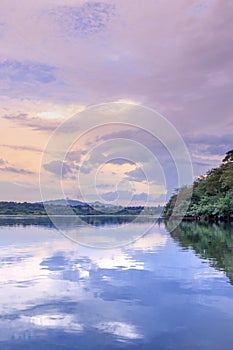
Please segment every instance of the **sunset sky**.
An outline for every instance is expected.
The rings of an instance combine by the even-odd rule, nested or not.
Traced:
[[[229,0],[144,0],[87,1],[83,0],[1,0],[0,5],[0,172],[0,200],[31,201],[40,201],[39,176],[42,161],[42,171],[57,176],[60,170],[58,160],[50,159],[45,165],[42,159],[52,133],[60,124],[79,112],[83,113],[91,106],[109,102],[127,103],[144,106],[158,112],[171,122],[185,141],[191,156],[195,176],[205,173],[209,169],[219,164],[225,153],[232,148],[233,114],[233,39],[233,2]],[[162,197],[170,193],[176,185],[170,166],[172,160],[161,156],[163,152],[158,144],[151,142],[145,132],[140,132],[132,127],[108,127],[94,131],[75,144],[63,166],[63,179],[67,197],[80,199],[80,189],[75,187],[75,171],[83,164],[86,174],[90,174],[94,165],[102,172],[97,186],[104,200],[113,201],[116,190],[116,183],[122,186],[122,204],[125,199],[124,195],[133,190],[135,202],[140,203],[146,195],[147,186],[140,168],[146,154],[137,151],[138,158],[131,163],[128,146],[123,143],[107,144],[108,150],[112,148],[118,160],[108,161],[105,150],[100,150],[98,156],[89,155],[85,161],[86,154],[101,141],[111,141],[111,136],[135,140],[155,154],[162,169],[154,183],[153,191],[157,193],[156,198],[151,198],[151,204],[163,202]],[[92,195],[93,184],[85,177],[86,181],[83,185],[90,201],[96,200]],[[57,198],[57,191],[48,183],[50,198]],[[167,189],[163,182],[162,172],[166,178]]]

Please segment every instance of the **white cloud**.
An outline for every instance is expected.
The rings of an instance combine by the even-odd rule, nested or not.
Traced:
[[[108,322],[98,323],[97,328],[103,332],[109,333],[118,337],[118,340],[123,341],[130,339],[132,340],[135,339],[139,339],[143,338],[143,335],[137,330],[136,326],[122,322],[116,322],[112,321],[114,322]]]

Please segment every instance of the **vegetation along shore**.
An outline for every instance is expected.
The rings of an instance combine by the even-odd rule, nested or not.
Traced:
[[[175,194],[172,195],[165,207],[164,216],[169,217],[173,217],[175,218],[180,216],[184,207],[187,206],[187,211],[184,219],[196,220],[231,221],[233,220],[233,149],[227,152],[220,166],[212,169],[207,172],[207,174],[198,177],[191,187],[183,187],[177,190]]]

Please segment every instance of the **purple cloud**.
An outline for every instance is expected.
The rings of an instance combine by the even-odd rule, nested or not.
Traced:
[[[0,147],[8,148],[10,149],[22,151],[27,151],[39,153],[43,152],[43,150],[41,148],[32,146],[22,146],[14,145],[0,144]],[[1,165],[1,161],[0,163]]]
[[[141,7],[141,0],[135,0],[133,4],[129,1],[121,0],[116,2],[102,1],[85,1],[69,7],[66,1],[57,7],[44,3],[29,4],[29,0],[23,0],[24,7],[17,5],[13,14],[8,3],[1,5],[5,16],[1,21],[11,29],[2,36],[3,44],[7,44],[8,50],[5,56],[9,60],[15,57],[13,61],[22,67],[28,59],[41,67],[51,67],[51,61],[56,68],[53,73],[56,79],[51,86],[42,87],[32,79],[30,89],[25,90],[18,82],[10,86],[9,93],[27,97],[49,96],[55,101],[63,99],[67,102],[94,104],[123,98],[135,100],[158,110],[176,125],[182,133],[193,130],[197,132],[212,124],[215,132],[226,129],[232,118],[233,101],[231,97],[233,68],[232,61],[233,51],[231,34],[233,30],[233,23],[231,19],[233,5],[230,0],[226,0],[223,7],[220,0],[208,1],[200,8],[192,1],[178,0],[167,5],[164,1],[147,0]],[[33,15],[25,14],[25,6]],[[21,35],[25,38],[23,42],[17,39]],[[16,17],[15,12],[21,15]]]
[[[81,4],[76,5],[78,6],[61,6],[54,9],[50,11],[51,19],[55,19],[65,32],[69,36],[91,36],[100,33],[107,28],[109,22],[114,15],[115,6],[111,3],[95,1],[88,1]]]
[[[107,164],[121,165],[128,164],[133,164],[132,161],[122,158],[117,158],[107,161]]]
[[[4,168],[0,168],[0,171],[4,172],[8,172],[24,175],[32,175],[35,173],[32,171],[28,170],[14,167],[10,166],[5,166]]]
[[[54,174],[59,177],[64,177],[72,171],[70,166],[66,163],[59,160],[55,161],[52,161],[49,163],[43,165],[44,169]]]
[[[227,150],[232,148],[233,72],[232,20],[233,4],[231,0],[216,0],[196,1],[178,0],[169,2],[148,0],[142,4],[141,0],[95,1],[70,2],[60,0],[58,5],[54,2],[22,0],[14,3],[14,8],[6,1],[1,4],[0,16],[2,57],[0,64],[0,79],[2,79],[2,95],[9,97],[16,106],[18,100],[29,99],[59,103],[83,105],[89,105],[122,99],[136,101],[157,110],[172,122],[187,142],[196,170],[196,174],[216,165]],[[176,184],[175,167],[166,150],[158,141],[154,140],[146,133],[129,130],[118,133],[119,137],[128,137],[142,143],[157,156],[164,170],[170,189]],[[15,124],[37,131],[52,132],[58,124],[54,121],[30,117],[27,110],[20,113],[1,117]],[[80,161],[81,154],[76,153],[67,158],[68,166],[72,168],[72,162]],[[87,164],[83,171],[90,172],[92,167]],[[105,136],[106,139],[114,134]]]
[[[142,182],[146,180],[146,177],[143,171],[139,168],[136,169],[128,172],[125,172],[125,175],[127,175],[128,180],[139,182]]]
[[[6,60],[0,63],[0,80],[6,79],[10,79],[14,81],[22,83],[25,82],[37,81],[41,83],[48,83],[52,82],[56,80],[53,73],[54,67],[49,66],[42,64],[31,62],[21,62],[13,60]]]
[[[7,172],[19,174],[24,175],[31,175],[35,174],[34,172],[26,169],[19,168],[15,166],[8,161],[5,160],[1,158],[0,161],[0,171],[3,172]]]
[[[19,113],[21,114],[13,115],[4,115],[1,117],[12,122],[15,122],[20,125],[25,126],[37,131],[45,131],[47,132],[55,130],[58,125],[58,121],[50,120],[45,120],[41,118],[35,117],[31,117],[27,114],[25,113]]]

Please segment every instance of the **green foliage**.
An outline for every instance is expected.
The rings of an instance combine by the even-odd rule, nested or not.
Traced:
[[[225,158],[224,157],[223,162],[233,162],[233,150],[231,150],[227,152]]]
[[[144,206],[126,207],[124,208],[119,206],[103,207],[99,206],[95,208],[87,204],[83,205],[73,206],[56,205],[46,204],[46,211],[42,203],[30,203],[26,202],[22,203],[12,202],[0,202],[0,215],[58,215],[70,215],[72,208],[72,213],[83,216],[90,216],[113,215],[118,216],[120,215],[137,216],[140,214],[150,216],[160,216],[163,208],[161,206],[155,207],[142,207]]]
[[[233,150],[227,153],[221,165],[208,171],[206,175],[199,177],[193,184],[192,189],[192,195],[191,200],[183,197],[182,193],[187,192],[187,187],[184,187],[178,190],[170,199],[166,206],[164,212],[165,216],[179,216],[182,211],[180,208],[187,206],[187,201],[189,201],[189,205],[186,212],[186,216],[192,216],[197,217],[204,216],[209,218],[213,217],[224,218],[228,217],[229,219],[233,214]],[[180,196],[181,200],[178,200]]]

